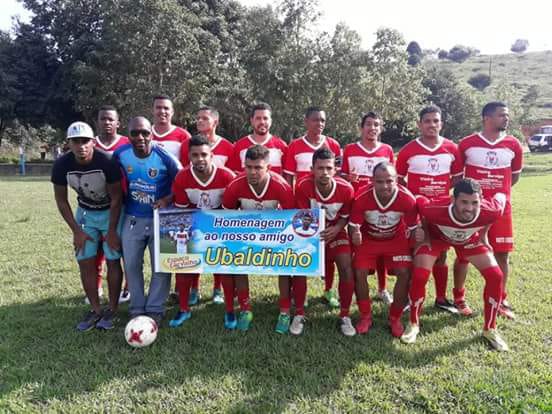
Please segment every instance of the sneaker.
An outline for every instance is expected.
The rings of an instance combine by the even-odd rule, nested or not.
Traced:
[[[109,330],[114,328],[115,316],[115,314],[111,309],[107,308],[103,311],[101,318],[96,324],[96,328],[98,329]]]
[[[224,300],[221,289],[213,289],[212,300],[214,304],[224,304]]]
[[[101,301],[103,294],[103,290],[100,286],[100,288],[98,288],[98,296],[100,300]],[[85,295],[84,302],[86,305],[90,305],[90,301],[89,300]]]
[[[463,301],[456,302],[455,305],[458,311],[459,315],[468,317],[473,315],[473,311],[464,299]]]
[[[290,324],[290,314],[280,313],[278,319],[277,324],[275,330],[277,333],[284,334],[288,333]]]
[[[503,300],[502,301],[502,306],[512,311],[514,310],[511,304],[505,299]]]
[[[146,315],[154,320],[158,328],[160,328],[164,317],[163,313],[149,312],[150,313],[146,313]]]
[[[498,312],[497,312],[499,316],[505,317],[508,319],[513,320],[517,318],[511,308],[507,307],[506,307],[502,304],[500,304],[498,308]]]
[[[334,291],[333,290],[329,290],[324,292],[323,298],[328,304],[330,308],[339,308],[340,306],[339,301]]]
[[[372,325],[372,321],[371,316],[361,316],[360,320],[359,321],[356,326],[356,332],[359,334],[367,334]]]
[[[178,311],[172,320],[169,321],[169,326],[173,328],[179,327],[187,320],[191,318],[191,312],[189,311]]]
[[[197,289],[191,288],[190,291],[188,302],[188,305],[191,306],[196,305],[199,303],[200,299],[200,293]]]
[[[124,303],[129,301],[130,299],[130,293],[127,289],[123,289],[120,294],[119,301],[119,303]]]
[[[389,324],[392,336],[398,338],[399,338],[403,335],[404,331],[404,327],[400,319],[401,318],[394,318],[396,319],[389,318]]]
[[[224,328],[229,330],[233,330],[237,328],[238,322],[234,313],[232,312],[226,312],[224,316]]]
[[[503,352],[509,351],[509,348],[507,344],[504,340],[500,335],[496,329],[490,329],[488,330],[483,330],[483,337],[488,341],[492,348],[498,351]]]
[[[305,326],[305,322],[306,320],[304,315],[295,315],[293,319],[290,326],[289,327],[289,332],[294,335],[300,335],[303,333]]]
[[[77,324],[76,329],[81,332],[89,331],[95,327],[97,322],[101,319],[101,315],[100,315],[93,311],[88,311],[85,315],[82,321]]]
[[[250,327],[253,319],[253,315],[251,311],[241,311],[239,315],[237,326],[238,329],[242,331],[248,331]]]
[[[383,301],[385,305],[389,306],[393,301],[393,297],[390,292],[385,289],[384,290],[378,291],[377,296],[379,299]]]
[[[416,342],[417,336],[419,334],[420,330],[419,326],[414,324],[409,324],[405,331],[401,336],[400,338],[401,342],[405,343],[406,344],[412,344]]]
[[[435,307],[438,309],[452,313],[457,314],[459,313],[459,311],[454,304],[454,303],[449,300],[445,298],[444,300],[435,300]]]
[[[343,317],[339,319],[339,325],[341,333],[345,336],[350,337],[354,336],[356,335],[356,331],[352,324],[350,317]]]

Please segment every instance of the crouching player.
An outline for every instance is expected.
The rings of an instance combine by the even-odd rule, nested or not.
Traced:
[[[320,233],[325,243],[325,269],[334,272],[334,263],[337,264],[339,275],[340,318],[339,323],[341,332],[346,336],[354,336],[356,332],[351,322],[349,314],[354,288],[354,281],[351,260],[351,250],[348,236],[345,229],[354,195],[354,190],[350,183],[339,177],[335,177],[336,171],[335,153],[326,148],[322,148],[315,151],[312,158],[312,174],[302,179],[297,183],[295,191],[297,207],[302,209],[313,208],[319,208],[324,209],[326,218],[326,229]],[[298,335],[303,332],[304,322],[304,305],[307,286],[306,277],[294,276],[293,281],[293,289],[296,308],[296,314],[290,328],[292,334]]]
[[[367,278],[370,271],[375,269],[379,260],[384,259],[386,269],[398,277],[393,294],[394,299],[389,309],[389,323],[393,337],[400,337],[404,330],[400,319],[408,300],[408,288],[412,261],[409,239],[417,225],[416,199],[407,189],[397,183],[397,173],[394,166],[387,161],[382,161],[373,168],[373,185],[366,188],[355,198],[352,208],[350,224],[351,239],[354,246],[353,265],[355,272],[355,287],[360,316],[356,329],[359,334],[366,334],[372,325],[371,308]]]
[[[420,244],[415,251],[414,266],[410,290],[410,325],[400,339],[405,343],[414,343],[419,332],[419,320],[425,296],[425,289],[432,266],[441,252],[452,246],[460,260],[467,260],[477,268],[485,279],[485,285],[483,293],[484,305],[484,322],[483,335],[493,348],[500,351],[508,351],[508,346],[496,330],[496,318],[502,295],[502,286],[503,274],[494,257],[487,240],[488,229],[502,214],[505,204],[505,194],[499,193],[487,200],[482,199],[480,184],[472,179],[463,179],[454,185],[453,199],[436,200],[430,203],[428,199],[421,196],[418,200],[418,209],[424,223],[424,229],[420,228],[416,230],[416,239]]]

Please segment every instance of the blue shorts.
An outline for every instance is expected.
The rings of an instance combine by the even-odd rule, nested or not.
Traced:
[[[100,243],[102,244],[104,254],[107,260],[116,260],[121,258],[121,252],[112,250],[106,242],[101,243],[107,234],[109,228],[110,210],[89,210],[78,207],[76,213],[75,219],[85,233],[90,236],[93,240],[87,240],[83,249],[76,255],[77,261],[83,260],[96,257]],[[122,213],[117,226],[117,233],[120,237],[123,223]]]

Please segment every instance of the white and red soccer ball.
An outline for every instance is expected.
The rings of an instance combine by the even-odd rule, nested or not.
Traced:
[[[130,320],[125,327],[125,338],[128,344],[133,347],[140,348],[148,346],[155,341],[156,337],[157,337],[158,327],[155,321],[151,318],[142,314]]]

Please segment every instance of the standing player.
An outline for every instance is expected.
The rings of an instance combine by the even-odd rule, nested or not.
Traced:
[[[125,273],[128,281],[131,295],[129,311],[131,317],[146,314],[154,319],[159,327],[164,316],[165,304],[170,288],[170,273],[155,272],[153,209],[166,207],[172,200],[171,185],[181,166],[177,160],[161,147],[152,144],[152,127],[145,117],[134,117],[129,124],[130,144],[119,148],[114,154],[114,158],[119,162],[126,177],[125,215],[122,233]],[[146,298],[144,287],[143,260],[146,247],[150,252],[152,271],[149,292]]]
[[[183,225],[181,225],[178,231],[174,232],[173,237],[176,243],[176,248],[177,254],[187,254],[187,245],[190,237],[189,234],[188,230],[185,229]]]
[[[234,177],[233,173],[224,167],[217,167],[215,163],[212,148],[208,140],[204,136],[194,135],[188,143],[191,164],[178,173],[172,187],[175,206],[183,208],[216,209],[221,208],[223,193]],[[180,326],[192,316],[189,307],[190,303],[191,289],[197,276],[192,274],[176,274],[176,281],[180,307],[179,311],[169,323],[172,328]],[[215,285],[213,296],[215,303],[224,302],[220,288]],[[237,323],[235,318],[228,321],[229,328],[234,329]],[[215,274],[213,279],[222,281],[222,276]],[[233,314],[233,307],[229,310]]]
[[[250,121],[253,133],[238,140],[235,144],[233,154],[229,161],[227,166],[235,172],[240,173],[244,171],[245,165],[245,156],[247,149],[254,145],[262,145],[269,149],[269,163],[271,171],[283,175],[283,167],[287,152],[288,146],[281,138],[270,134],[270,129],[272,122],[271,113],[272,115],[272,109],[267,103],[258,103],[253,106],[251,110]]]
[[[290,209],[294,208],[293,190],[280,175],[269,171],[269,150],[265,147],[258,144],[249,148],[246,153],[245,173],[235,178],[226,189],[223,198],[223,208],[228,209],[257,210]],[[225,327],[230,330],[234,325],[230,322],[235,319],[233,308],[234,289],[236,290],[241,313],[237,325],[238,329],[245,331],[249,329],[253,317],[249,301],[249,284],[247,275],[223,277],[224,300],[226,305],[225,322]],[[289,327],[291,302],[290,297],[290,276],[279,276],[280,306],[280,314],[276,330],[280,333],[286,333]]]
[[[382,161],[373,168],[373,185],[365,188],[355,199],[352,209],[350,226],[351,230],[351,237],[354,247],[354,259],[355,279],[357,302],[360,313],[360,319],[356,327],[358,334],[366,334],[372,325],[371,308],[367,278],[369,271],[375,268],[379,260],[383,259],[385,266],[398,277],[394,289],[394,299],[389,308],[389,323],[393,337],[400,337],[403,332],[403,326],[400,319],[408,299],[408,289],[412,259],[410,249],[409,238],[417,224],[416,200],[410,191],[397,183],[397,173],[394,166],[388,161]]]
[[[121,254],[120,227],[120,220],[122,193],[121,188],[121,173],[117,164],[103,152],[94,150],[95,137],[90,126],[82,122],[75,122],[68,127],[67,136],[70,152],[59,158],[54,164],[51,179],[54,186],[55,199],[59,212],[72,231],[75,254],[79,265],[82,284],[92,309],[77,326],[78,331],[87,331],[95,327],[103,329],[112,329],[114,316],[117,311],[122,279],[122,271],[120,261]],[[109,295],[109,308],[101,312],[96,280],[96,259],[99,242],[102,238],[106,238],[103,247],[107,260]],[[68,199],[67,184],[77,192],[78,209],[74,218]]]
[[[463,179],[455,183],[453,197],[446,197],[442,200],[430,200],[422,196],[417,200],[420,215],[424,221],[424,230],[418,228],[417,242],[423,241],[415,251],[413,274],[409,293],[410,301],[410,325],[401,338],[404,343],[414,343],[420,330],[419,321],[425,296],[425,289],[432,266],[439,255],[450,247],[454,247],[458,258],[472,263],[480,272],[486,281],[483,293],[484,305],[484,322],[483,335],[496,350],[507,351],[508,346],[496,330],[496,318],[502,295],[503,274],[494,257],[487,240],[487,233],[490,226],[502,216],[506,200],[505,194],[498,193],[491,199],[482,199],[481,186],[474,179]]]
[[[396,165],[400,184],[406,185],[409,190],[415,195],[419,195],[429,198],[430,200],[449,195],[451,187],[461,178],[463,170],[462,161],[455,143],[439,135],[442,128],[441,109],[436,106],[427,106],[420,111],[418,126],[421,136],[405,145],[399,152]],[[435,305],[438,309],[446,310],[452,313],[463,313],[455,305],[446,298],[447,289],[448,269],[445,249],[436,261],[432,270],[435,281],[436,298]]]
[[[180,156],[181,146],[187,142],[191,136],[189,132],[182,128],[176,126],[172,124],[172,120],[174,113],[174,107],[171,99],[167,96],[162,95],[154,97],[153,102],[153,112],[154,124],[152,128],[152,138],[155,142],[178,160]]]
[[[352,186],[341,177],[335,177],[336,171],[335,154],[327,148],[320,148],[313,153],[313,160],[312,175],[307,176],[298,182],[295,189],[295,194],[297,207],[302,209],[319,208],[324,210],[326,218],[326,228],[320,234],[325,243],[325,261],[326,269],[330,268],[333,274],[335,262],[339,273],[340,323],[340,329],[344,336],[354,336],[356,332],[349,316],[354,287],[354,282],[351,261],[351,251],[348,237],[345,227],[347,223],[354,194]],[[302,334],[305,322],[304,315],[304,303],[306,295],[307,285],[306,277],[294,276],[293,281],[293,292],[296,308],[296,314],[289,329],[292,334],[297,335]]]
[[[511,202],[511,189],[519,180],[523,164],[523,151],[519,142],[515,137],[505,134],[509,121],[509,112],[506,104],[499,102],[490,102],[484,106],[482,111],[483,129],[481,133],[472,135],[462,139],[459,145],[459,150],[465,165],[465,176],[477,180],[481,185],[483,197],[488,198],[497,193],[503,193],[507,196],[504,214],[489,230],[489,242],[493,250],[494,256],[504,275],[503,297],[498,313],[513,320],[515,316],[510,305],[506,300],[506,284],[509,273],[509,255],[513,250],[513,228]],[[467,272],[467,262],[457,261],[455,265],[455,282],[458,288],[454,290],[455,302],[460,303],[464,302],[464,285]]]
[[[372,183],[373,170],[374,166],[383,161],[389,161],[392,165],[394,162],[394,153],[392,147],[386,144],[380,142],[380,138],[383,128],[383,121],[380,115],[373,112],[368,112],[362,117],[361,124],[361,140],[355,143],[349,144],[345,147],[343,154],[342,168],[341,170],[342,174],[353,186],[357,195],[360,193],[360,189]],[[387,277],[385,267],[381,258],[376,267],[378,282],[378,297],[388,305],[394,300],[386,288]],[[326,290],[331,289],[332,281],[325,278]]]

